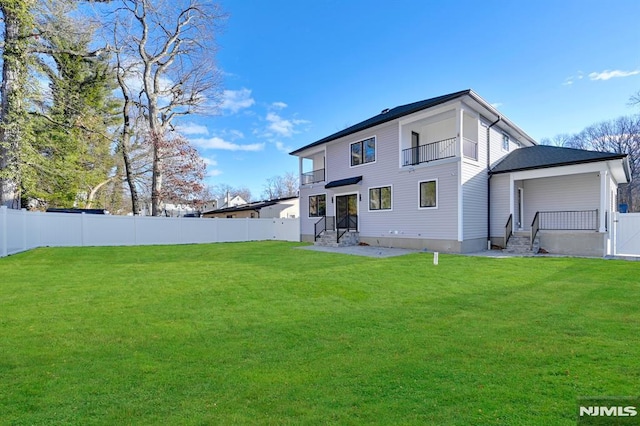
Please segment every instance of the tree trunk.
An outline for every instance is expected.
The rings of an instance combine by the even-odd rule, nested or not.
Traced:
[[[26,73],[26,42],[23,36],[25,32],[25,15],[28,9],[28,1],[0,5],[4,18],[4,41],[0,115],[0,205],[12,208],[20,208],[20,196],[19,191],[20,179],[19,166],[21,134],[22,102],[20,91]]]
[[[131,138],[131,131],[130,114],[131,102],[126,92],[123,88],[123,94],[125,98],[123,109],[123,115],[124,119],[122,136],[121,147],[125,169],[125,176],[129,187],[131,199],[133,215],[139,215],[140,213],[139,198],[134,178],[129,150],[129,142]]]

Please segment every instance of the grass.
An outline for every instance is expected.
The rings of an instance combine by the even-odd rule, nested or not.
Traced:
[[[578,396],[637,396],[640,377],[638,326],[640,322],[640,263],[570,258],[530,259],[499,259],[441,255],[438,267],[426,253],[381,259],[297,250],[295,243],[261,242],[214,245],[39,249],[0,260],[0,425],[81,424],[419,424],[550,425],[575,424]]]

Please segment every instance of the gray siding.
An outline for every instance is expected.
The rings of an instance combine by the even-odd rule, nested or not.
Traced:
[[[478,161],[464,158],[462,164],[463,215],[463,240],[487,237],[487,170],[486,165],[487,161],[486,128],[479,125],[480,121],[476,119],[472,130],[475,134],[473,136],[478,142]],[[469,138],[468,133],[472,126],[466,126],[464,137]]]
[[[510,150],[506,151],[502,149],[503,130],[499,124],[491,128],[489,141],[487,141],[487,127],[490,123],[480,118],[474,109],[464,103],[460,102],[440,107],[433,111],[434,116],[425,116],[424,112],[416,113],[413,122],[411,116],[401,118],[406,124],[402,148],[410,147],[410,130],[422,124],[424,128],[417,128],[422,144],[456,135],[461,107],[465,111],[463,137],[478,140],[478,159],[451,158],[409,167],[401,167],[400,120],[392,121],[331,142],[326,145],[326,182],[302,187],[300,193],[301,234],[313,235],[313,225],[318,219],[308,217],[308,199],[310,195],[325,193],[327,197],[327,215],[335,216],[335,203],[330,200],[338,194],[359,193],[358,211],[360,236],[372,242],[391,238],[400,239],[445,240],[454,242],[458,240],[459,191],[462,193],[462,239],[476,245],[477,241],[487,237],[487,195],[488,177],[487,173],[488,151],[492,165],[518,147],[517,140],[510,135]],[[492,211],[491,220],[492,236],[501,236],[509,213],[509,175],[499,175],[492,178]],[[376,161],[354,167],[350,165],[350,144],[364,139],[376,137]],[[392,210],[369,211],[369,188],[392,186]],[[438,207],[433,209],[419,209],[419,181],[437,180]],[[327,182],[363,175],[362,181],[356,185],[326,189],[323,185]]]
[[[526,180],[523,182],[524,194],[524,220],[523,229],[529,230],[536,211],[592,210],[599,209],[600,187],[600,177],[598,173],[586,173],[582,174]]]
[[[490,129],[490,154],[491,168],[500,160],[514,150],[519,148],[516,140],[507,132],[503,130],[497,125]],[[503,135],[505,134],[509,135],[510,138],[509,151],[505,151],[502,147],[503,143]],[[484,131],[486,135],[486,127],[482,127],[483,131]],[[486,141],[486,136],[481,139]],[[491,123],[485,123],[487,126]]]
[[[401,238],[457,239],[458,159],[444,160],[439,164],[416,167],[411,172],[407,167],[403,170],[399,168],[399,126],[397,122],[386,124],[343,138],[332,143],[327,147],[327,182],[362,175],[364,179],[357,185],[326,189],[322,188],[301,188],[301,234],[312,234],[316,218],[308,219],[308,196],[318,193],[327,193],[327,215],[335,215],[335,203],[330,202],[332,196],[349,193],[357,193],[361,196],[358,204],[359,216],[359,229],[361,237],[379,238],[391,236]],[[376,162],[350,167],[350,143],[376,136]],[[392,210],[369,211],[369,187],[392,186]],[[437,180],[438,206],[434,209],[419,209],[419,181]]]
[[[510,202],[509,192],[510,180],[508,174],[502,174],[498,175],[494,175],[491,179],[491,237],[504,237],[504,229],[510,213],[509,200]]]

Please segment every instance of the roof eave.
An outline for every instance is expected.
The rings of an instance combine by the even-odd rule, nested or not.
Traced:
[[[470,88],[465,90],[434,98],[432,99],[443,98],[442,100],[429,105],[412,108],[400,114],[382,113],[364,120],[348,128],[328,136],[291,152],[288,154],[295,156],[308,149],[313,147],[320,146],[333,141],[376,126],[401,118],[419,111],[427,109],[444,104],[468,95],[473,92]],[[370,120],[374,122],[367,126],[361,128],[359,127],[362,123]],[[388,117],[382,117],[379,121],[374,119],[384,114],[389,114]],[[417,103],[424,102],[419,100]],[[403,105],[394,108],[405,106]],[[348,130],[352,128],[354,130]]]
[[[603,162],[620,159],[624,159],[628,156],[625,154],[616,154],[615,156],[600,158],[584,160],[570,161],[566,162],[542,165],[533,166],[517,168],[512,169],[495,171],[494,169],[489,170],[489,174],[494,175],[523,171],[532,170],[544,169],[549,168],[567,166],[572,165],[585,164],[599,162]],[[625,174],[629,173],[628,172],[628,167],[625,167]],[[628,160],[626,163],[628,164]]]

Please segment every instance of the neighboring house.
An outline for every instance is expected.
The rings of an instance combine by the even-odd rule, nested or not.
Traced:
[[[603,255],[611,252],[611,213],[615,211],[617,184],[630,181],[626,155],[611,154],[537,145],[532,138],[473,91],[466,90],[382,111],[378,115],[294,151],[300,163],[301,241],[312,241],[338,227],[337,241],[343,233],[357,234],[359,241],[373,245],[403,247],[462,253],[484,250],[492,245],[503,247],[516,236],[538,242],[549,252],[591,255]]]
[[[244,205],[248,203],[242,197],[238,195],[232,197],[228,192],[224,199],[216,201],[216,206],[218,206],[214,208],[222,209],[237,206]]]
[[[300,214],[299,198],[296,196],[277,199],[243,204],[209,211],[203,213],[203,217],[212,218],[210,217],[225,218],[297,218]]]

